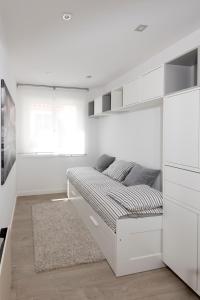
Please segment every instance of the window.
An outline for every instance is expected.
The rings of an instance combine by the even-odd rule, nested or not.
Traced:
[[[43,87],[19,86],[18,89],[17,117],[17,145],[18,153],[25,153],[30,154],[34,153],[49,154],[81,155],[86,153],[85,144],[85,125],[87,104],[86,99],[87,92],[83,90],[74,90],[59,88],[56,89]]]

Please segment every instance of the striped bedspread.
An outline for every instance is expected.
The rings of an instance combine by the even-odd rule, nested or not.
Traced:
[[[71,168],[67,170],[67,177],[77,190],[83,197],[100,216],[106,223],[115,233],[116,229],[116,223],[117,219],[125,217],[132,217],[134,218],[151,216],[158,215],[162,215],[162,208],[158,208],[149,210],[136,212],[134,213],[129,211],[117,202],[108,196],[109,192],[119,189],[123,186],[120,182],[115,181],[107,176],[106,176],[101,173],[90,167],[79,167],[77,168]]]

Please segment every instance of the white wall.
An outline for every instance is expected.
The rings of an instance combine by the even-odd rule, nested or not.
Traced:
[[[157,168],[161,167],[162,123],[162,105],[158,105],[158,106],[142,110],[131,112],[123,113],[99,119],[99,154],[106,153],[127,160],[135,161],[148,167]]]
[[[5,227],[9,226],[11,222],[11,218],[16,198],[16,176],[15,165],[14,165],[4,185],[0,187],[0,227]],[[12,77],[12,72],[9,66],[9,62],[7,50],[3,36],[3,31],[1,21],[0,19],[0,78],[4,79],[13,98],[13,100],[15,100],[16,94],[16,85],[14,80]]]
[[[93,165],[97,155],[96,127],[97,123],[92,119],[87,119],[86,134],[86,147],[87,155],[78,157],[59,157],[61,156],[53,157],[39,157],[18,155],[17,160],[17,195],[29,195],[50,193],[54,193],[66,191],[66,172],[67,168],[78,166],[86,166]]]

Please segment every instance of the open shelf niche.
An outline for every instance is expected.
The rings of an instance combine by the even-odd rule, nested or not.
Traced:
[[[90,101],[89,103],[88,101],[88,116],[94,116],[94,101]]]
[[[172,93],[197,86],[198,84],[198,48],[195,49],[169,62],[165,64],[165,94],[169,94]]]
[[[102,112],[106,112],[111,111],[111,94],[110,92],[108,93],[103,95],[102,98]]]

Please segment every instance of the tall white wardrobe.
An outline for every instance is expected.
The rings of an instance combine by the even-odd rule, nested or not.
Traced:
[[[199,49],[195,49],[170,62],[165,65],[165,79],[164,116],[164,135],[163,156],[164,162],[163,171],[164,185],[163,183],[164,201],[163,234],[163,261],[194,290],[200,295],[200,99],[199,76]]]

